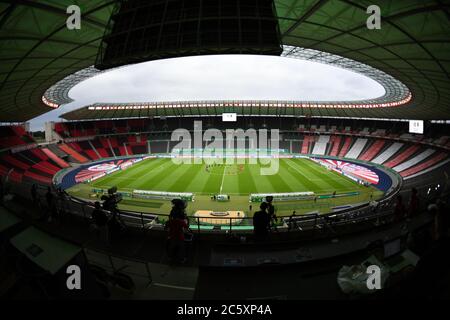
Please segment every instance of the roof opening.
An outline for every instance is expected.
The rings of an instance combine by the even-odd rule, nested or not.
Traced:
[[[70,92],[70,97],[84,105],[101,102],[117,103],[159,101],[237,100],[286,100],[309,101],[351,101],[373,99],[384,95],[385,91],[382,85],[376,81],[359,73],[337,67],[316,62],[279,57],[244,55],[215,55],[207,56],[186,57],[154,61],[131,65],[98,75],[75,86]]]

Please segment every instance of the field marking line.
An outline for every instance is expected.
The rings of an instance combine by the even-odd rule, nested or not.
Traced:
[[[222,193],[224,179],[225,175],[225,171],[226,167],[224,167],[222,175],[222,179],[219,193]]]
[[[126,176],[130,174],[133,175],[140,172],[146,170],[146,165],[150,162],[146,160],[150,160],[152,159],[147,159],[131,166],[125,170],[119,170],[110,174],[107,175],[97,180],[98,181],[102,181],[102,182],[111,180],[113,182],[116,180],[134,180],[136,179],[126,177]],[[122,177],[123,174],[125,177]]]
[[[344,188],[346,187],[343,182],[342,184],[339,180],[340,179],[344,178],[339,175],[335,177],[337,178],[331,177],[327,174],[330,173],[337,173],[332,170],[329,173],[328,171],[320,172],[318,169],[322,168],[313,161],[309,159],[306,160],[309,160],[309,164],[305,164],[311,171],[315,171],[319,174],[323,174],[324,178],[318,180],[316,180],[321,182],[325,184],[336,191],[338,189]],[[298,171],[298,172],[306,178],[311,181],[317,181],[313,179],[309,179],[308,176]],[[338,187],[334,186],[330,183],[335,183],[341,185]],[[289,166],[291,166],[294,170],[298,170],[292,166],[291,165],[291,164],[287,162]],[[325,177],[329,178],[332,181],[326,181]],[[318,175],[312,172],[311,173],[311,174],[317,177]],[[351,181],[345,181],[348,182],[353,182]],[[293,159],[289,159],[287,160],[291,160]]]
[[[164,167],[170,163],[170,161],[169,161],[162,163],[155,167],[150,170],[149,170],[139,177],[135,179],[134,180],[139,183],[136,184],[134,189],[138,189],[143,186],[147,183],[149,179],[145,177],[147,177],[160,173],[163,169]],[[142,171],[145,171],[149,168],[145,168],[147,169]],[[133,185],[133,183],[132,183],[128,185]],[[156,188],[152,188],[150,189],[154,189]],[[153,186],[156,187],[157,185]]]
[[[307,180],[311,180],[313,179],[309,179],[304,173],[300,171],[300,169],[293,165],[287,161],[286,160],[286,164],[291,168],[299,173],[301,177],[305,178]],[[306,184],[305,186],[302,182],[302,186],[303,184],[306,188]],[[287,159],[290,160],[292,159]]]

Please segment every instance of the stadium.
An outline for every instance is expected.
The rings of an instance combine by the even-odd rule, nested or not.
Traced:
[[[1,239],[0,296],[11,299],[149,299],[153,300],[256,299],[345,299],[448,298],[450,291],[448,249],[450,142],[450,1],[233,0],[129,0],[117,1],[95,0],[77,3],[41,1],[7,1],[0,3],[0,115]],[[236,100],[230,96],[230,100],[167,100],[132,102],[98,102],[63,112],[58,119],[46,122],[43,137],[30,130],[30,120],[72,104],[71,90],[82,83],[143,62],[200,56],[237,54],[267,56],[311,62],[363,75],[383,87],[384,94],[375,98],[328,101],[292,100]],[[171,253],[175,198],[184,204],[183,260],[175,262]],[[76,264],[83,274],[81,290],[66,289],[67,268]],[[274,214],[261,236],[257,218],[266,202],[273,203]],[[381,288],[370,288],[365,268],[372,264],[381,270]],[[105,216],[109,224],[99,225],[97,215]]]

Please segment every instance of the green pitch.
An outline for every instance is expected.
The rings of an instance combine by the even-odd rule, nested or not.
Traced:
[[[241,210],[250,216],[258,204],[252,204],[253,210],[249,210],[248,194],[253,193],[279,193],[312,191],[318,194],[325,194],[353,192],[359,192],[359,195],[332,199],[280,202],[276,204],[278,215],[290,215],[294,209],[298,214],[316,211],[321,213],[330,212],[330,208],[340,205],[358,203],[382,197],[382,192],[372,187],[365,187],[333,171],[328,170],[308,159],[279,159],[279,169],[276,175],[261,175],[260,170],[263,165],[257,164],[210,165],[202,164],[174,164],[171,159],[146,159],[145,160],[123,171],[119,171],[98,180],[90,184],[77,185],[69,190],[72,194],[86,198],[92,197],[91,188],[99,188],[106,189],[116,185],[119,191],[146,190],[177,192],[191,192],[195,194],[195,201],[189,204],[188,210],[190,214],[198,210]],[[169,213],[170,205],[169,201],[131,199],[125,201],[120,206],[125,209],[157,213]],[[213,194],[227,194],[231,196],[230,202],[218,202],[210,199]]]

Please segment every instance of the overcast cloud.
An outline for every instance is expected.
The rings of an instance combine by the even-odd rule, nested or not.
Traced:
[[[384,94],[384,88],[375,81],[356,73],[323,64],[288,58],[262,56],[234,55],[220,55],[182,58],[154,61],[133,65],[100,75],[82,82],[72,89],[69,94],[74,102],[32,120],[31,130],[41,130],[46,121],[60,121],[59,116],[64,113],[93,103],[110,102],[137,102],[199,100],[284,100],[321,101],[358,100],[378,97]]]

